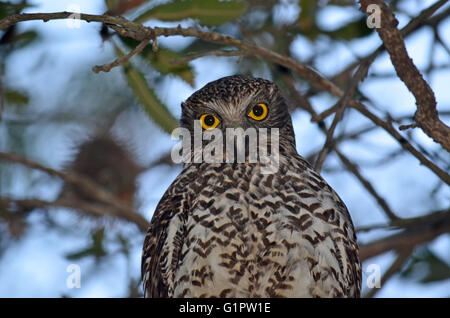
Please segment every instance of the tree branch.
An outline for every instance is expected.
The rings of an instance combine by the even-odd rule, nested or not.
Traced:
[[[360,245],[360,254],[361,260],[364,260],[386,252],[392,250],[400,250],[413,247],[430,241],[442,234],[450,232],[450,210],[446,210],[419,217],[407,219],[396,220],[391,222],[390,226],[403,227],[406,229],[405,230],[397,234],[392,235],[364,245]]]
[[[243,55],[262,58],[283,66],[297,73],[312,84],[340,98],[344,96],[344,92],[333,83],[310,68],[296,61],[291,58],[234,38],[214,32],[201,31],[194,28],[183,28],[179,26],[175,28],[159,28],[161,27],[150,28],[127,20],[121,17],[115,17],[104,15],[98,15],[78,14],[80,20],[101,22],[114,29],[121,35],[131,37],[139,41],[148,38],[155,38],[158,36],[170,36],[179,35],[187,37],[195,37],[209,42],[234,46],[240,50]],[[357,110],[362,114],[384,129],[400,143],[404,149],[408,151],[418,159],[421,163],[429,168],[440,178],[446,183],[450,185],[450,175],[445,172],[425,157],[403,138],[393,126],[385,123],[373,114],[361,103],[352,99],[348,104]],[[73,18],[77,13],[68,12],[52,13],[18,14],[9,16],[0,21],[0,29],[4,29],[21,21],[36,20],[48,21],[52,19],[58,19]]]
[[[409,152],[419,160],[421,164],[427,167],[431,170],[444,182],[448,185],[450,185],[450,175],[428,159],[409,142],[394,128],[390,122],[387,122],[381,119],[370,111],[360,102],[355,101],[349,105],[356,109],[369,119],[376,125],[382,128],[398,141],[403,149],[407,150]]]
[[[403,250],[399,251],[397,256],[395,260],[388,269],[383,275],[381,279],[380,284],[382,286],[395,274],[399,271],[405,262],[410,256],[414,249],[412,247],[408,247]],[[375,296],[381,288],[372,288],[368,293],[362,297],[367,298],[371,298]]]
[[[101,71],[105,72],[109,72],[112,68],[119,66],[127,62],[131,57],[140,53],[147,46],[151,39],[152,38],[148,38],[143,40],[135,47],[135,48],[126,55],[123,56],[115,60],[114,62],[107,64],[99,66],[95,66],[94,65],[93,70],[95,73],[99,73]]]
[[[419,27],[425,24],[431,26],[435,26],[450,14],[450,7],[446,10],[432,17],[431,16],[445,4],[449,1],[447,0],[440,0],[429,7],[421,11],[418,16],[413,19],[403,28],[400,31],[403,37],[407,36],[419,29]],[[347,81],[348,74],[361,63],[366,61],[373,60],[380,54],[385,51],[385,46],[381,45],[370,54],[347,66],[344,70],[337,74],[332,77],[332,82]],[[332,111],[326,115],[327,116],[334,112]]]
[[[391,220],[389,224],[385,225],[377,225],[372,228],[406,228],[403,232],[377,241],[360,246],[360,256],[362,260],[378,255],[393,249],[399,249],[406,246],[406,248],[413,247],[419,244],[427,242],[440,235],[450,231],[450,210],[436,212],[420,217],[404,219],[396,216],[394,212],[390,209],[386,202],[376,191],[371,185],[359,172],[356,166],[353,165],[350,160],[343,155],[334,145],[336,153],[344,164],[346,165],[350,172],[354,174],[362,184],[376,200]],[[299,101],[301,107],[311,114],[312,117],[317,114],[308,100],[301,95],[295,88],[293,81],[290,76],[285,76],[284,78]],[[327,131],[325,125],[319,123],[319,127],[325,134]],[[374,119],[378,120],[387,125],[389,125],[374,115]],[[368,228],[361,230],[370,230]]]
[[[62,207],[82,211],[88,214],[99,217],[109,216],[124,220],[136,224],[139,229],[143,232],[147,230],[149,223],[143,217],[136,213],[132,214],[124,214],[112,206],[95,203],[91,203],[81,200],[72,200],[63,198],[59,198],[54,201],[48,201],[37,199],[14,199],[7,197],[0,197],[0,206],[8,208],[13,208],[17,206],[24,209],[30,209],[54,207]]]
[[[360,65],[357,71],[350,82],[349,86],[344,94],[336,104],[334,107],[336,107],[336,112],[331,125],[326,133],[326,140],[324,144],[323,148],[317,157],[315,168],[319,173],[321,169],[326,156],[329,151],[333,138],[334,132],[336,128],[338,123],[342,118],[344,112],[349,102],[353,97],[357,89],[359,82],[363,80],[367,74],[368,69],[372,61],[366,61]]]
[[[119,216],[125,219],[127,219],[139,225],[146,222],[145,218],[130,207],[126,205],[89,179],[88,178],[70,171],[66,173],[53,169],[49,168],[26,158],[13,154],[0,152],[0,158],[8,161],[21,164],[31,168],[43,171],[50,175],[58,177],[62,179],[66,182],[87,192],[98,201],[110,207]],[[104,209],[103,215],[107,215],[111,213]],[[62,202],[66,203],[68,202],[64,201]]]
[[[187,28],[183,28],[179,26],[175,28],[147,27],[140,24],[129,21],[124,18],[105,15],[101,15],[79,14],[65,11],[66,12],[46,13],[20,14],[14,14],[7,17],[0,21],[0,30],[11,26],[19,22],[34,20],[42,20],[46,22],[50,20],[60,19],[75,18],[89,22],[95,21],[103,23],[112,28],[121,35],[131,37],[139,41],[149,38],[155,38],[158,36],[170,36],[179,35],[187,37],[195,37],[209,42],[234,46],[240,49],[243,55],[263,58],[291,69],[313,84],[341,98],[344,93],[335,85],[330,81],[324,78],[312,69],[296,61],[291,58],[265,49],[241,40],[214,32],[202,31],[191,27]]]
[[[394,220],[399,219],[391,209],[385,200],[377,193],[375,189],[369,181],[365,179],[359,171],[358,167],[354,164],[345,156],[337,149],[335,149],[335,152],[339,158],[351,173],[352,172],[368,192],[373,196],[380,207],[382,208],[389,219]]]
[[[393,220],[397,220],[399,219],[395,214],[390,208],[386,202],[376,191],[369,181],[364,178],[355,164],[354,164],[343,154],[339,150],[336,143],[331,141],[329,146],[332,147],[340,159],[350,172],[355,175],[355,176],[369,193],[372,195],[380,206],[385,212],[389,219]],[[290,77],[286,76],[285,78],[288,84],[291,88],[296,98],[305,110],[310,113],[312,117],[317,114],[307,99],[302,97],[302,95],[296,90]],[[318,126],[325,135],[329,135],[329,131],[324,124]]]
[[[401,79],[416,99],[417,110],[415,116],[415,120],[425,133],[436,142],[442,145],[446,150],[450,152],[450,128],[443,123],[439,118],[436,106],[436,99],[432,90],[412,61],[407,52],[401,33],[397,28],[398,22],[388,7],[383,0],[360,0],[361,8],[365,13],[368,5],[375,4],[381,8],[381,27],[376,29],[383,42],[385,47],[389,54],[393,65],[399,78]]]

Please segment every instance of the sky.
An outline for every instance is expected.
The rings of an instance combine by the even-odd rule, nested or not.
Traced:
[[[127,288],[128,272],[140,273],[140,257],[143,238],[131,225],[124,230],[137,237],[133,240],[132,261],[128,262],[124,256],[105,263],[101,275],[91,259],[80,262],[83,278],[81,288],[68,290],[66,283],[68,277],[67,266],[71,264],[64,256],[68,251],[85,246],[76,229],[69,233],[50,232],[43,226],[34,226],[23,240],[10,247],[0,259],[0,297],[59,297],[66,294],[75,297],[121,297]],[[42,43],[19,51],[9,58],[7,67],[15,70],[7,73],[9,82],[18,87],[32,87],[33,106],[38,113],[53,109],[61,100],[61,96],[52,92],[64,91],[73,79],[73,73],[90,65],[97,65],[113,61],[112,47],[102,42],[98,35],[99,24],[83,22],[79,28],[70,28],[66,21],[32,22],[23,23],[22,27],[38,28],[43,37]],[[437,180],[425,167],[419,166],[414,158],[403,156],[384,169],[369,169],[365,172],[368,179],[374,180],[381,195],[389,197],[392,208],[408,217],[419,215],[429,208],[429,203],[420,193],[425,182],[431,186]],[[194,88],[173,77],[160,84],[160,97],[175,115],[180,115],[180,102],[208,82],[234,73],[237,69],[236,58],[210,58],[192,61],[196,75]],[[370,197],[349,174],[324,174],[325,178],[338,192],[348,207],[357,226],[376,224],[386,220],[383,214],[370,212],[370,219],[366,212],[379,209]],[[160,151],[170,149],[175,143],[169,136],[155,129],[146,117],[136,113],[129,113],[119,119],[121,129],[131,138],[147,133],[148,139],[135,138],[135,150],[143,164],[151,162]],[[414,100],[402,83],[394,80],[383,79],[366,82],[360,87],[366,95],[396,115],[413,113],[415,105]],[[52,167],[60,168],[67,153],[67,139],[78,132],[76,126],[55,135],[52,129],[37,131],[31,127],[26,133],[35,135],[35,143],[29,147],[34,159]],[[142,203],[140,210],[149,220],[159,199],[180,170],[163,166],[145,172],[139,179],[138,201]],[[394,277],[382,289],[377,297],[441,297],[450,295],[450,280],[433,284],[424,285]],[[336,47],[332,57],[324,55],[318,63],[319,71],[326,76],[355,59],[353,51],[362,57],[380,44],[378,36],[374,34],[364,39]],[[292,114],[299,154],[307,154],[323,146],[324,139],[305,113],[297,111]],[[101,14],[104,10],[103,1],[48,0],[50,1],[34,1],[36,7],[28,9],[29,12],[48,12],[68,10],[78,6],[83,13]],[[362,160],[373,160],[375,154],[369,144],[393,150],[397,145],[389,136],[380,132],[367,135],[365,147],[349,143],[342,150]],[[439,109],[450,110],[450,72],[448,68],[427,79],[435,92]],[[418,67],[424,66],[429,56],[423,45],[430,40],[430,31],[423,30],[406,39],[407,50]],[[336,26],[353,14],[334,7],[323,11],[322,20],[325,25]],[[313,46],[327,45],[327,43],[312,43],[299,35],[291,49],[300,60],[308,58]],[[433,251],[450,263],[450,240],[447,234],[437,239],[430,245]],[[368,276],[367,265],[379,264],[383,272],[392,262],[396,254],[389,253],[364,263],[363,280]],[[32,188],[32,193],[50,199],[56,195],[61,184],[54,180],[46,189]],[[384,72],[393,70],[388,57],[384,53],[373,65],[371,72]],[[160,39],[160,44],[174,49],[186,46],[190,40],[177,37]],[[310,100],[317,110],[325,110],[330,104],[330,97],[319,95]],[[414,14],[436,1],[410,1],[411,5],[403,9]],[[448,206],[450,198],[449,189],[444,189],[437,202],[432,203],[437,208]],[[368,121],[357,114],[352,114],[349,127],[361,127]],[[278,9],[281,16],[295,17],[298,13],[288,4]],[[118,68],[109,73],[98,75],[100,81],[110,81],[120,69]],[[435,56],[437,62],[448,63],[449,56],[438,49]],[[359,238],[363,243],[386,233],[374,232]],[[9,191],[16,194],[23,191],[23,184],[19,180]],[[61,222],[71,223],[71,215],[59,210]],[[446,20],[440,34],[450,34],[450,20]],[[415,132],[424,144],[434,145],[423,133]],[[33,214],[29,223],[39,224],[43,215]],[[406,16],[400,15],[400,27],[407,22]],[[148,25],[177,25],[152,21]],[[8,148],[4,140],[0,138],[0,148]],[[50,143],[54,145],[44,152],[39,151]],[[79,92],[73,92],[75,98],[80,98]],[[415,174],[410,176],[411,166]],[[118,246],[107,246],[113,250]],[[85,102],[81,97],[80,106]]]

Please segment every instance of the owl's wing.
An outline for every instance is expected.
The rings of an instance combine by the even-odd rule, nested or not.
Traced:
[[[320,203],[311,213],[316,217],[331,230],[332,240],[335,244],[332,248],[334,252],[332,256],[337,258],[340,269],[344,276],[346,282],[345,286],[349,288],[347,292],[347,296],[360,298],[361,278],[362,273],[356,234],[352,220],[348,210],[342,199],[339,196],[328,184],[310,165],[306,160],[299,156],[297,157],[302,164],[304,169],[301,176],[300,186],[305,186],[309,187],[309,191],[317,201],[309,201]],[[304,184],[304,180],[308,180],[307,185]],[[328,211],[333,211],[332,215]]]
[[[353,290],[353,297],[358,298],[360,297],[361,289],[362,273],[362,269],[359,254],[359,250],[355,231],[354,226],[349,213],[347,209],[339,197],[338,197],[340,201],[344,207],[347,220],[346,221],[347,232],[349,233],[349,237],[345,249],[349,263],[353,266],[350,266],[350,272],[349,274],[352,278],[349,280],[353,282],[354,289]]]
[[[340,242],[344,244],[344,250],[346,255],[347,265],[346,263],[347,268],[346,272],[348,276],[348,280],[353,287],[352,297],[359,298],[360,294],[362,275],[362,271],[356,234],[352,220],[349,212],[347,208],[342,200],[339,196],[334,190],[330,188],[333,195],[336,203],[336,207],[340,212],[344,219],[344,222],[343,226],[347,235],[347,236]]]
[[[160,201],[153,216],[152,220],[145,238],[142,257],[141,270],[144,292],[144,297],[173,297],[175,273],[177,268],[179,257],[184,240],[185,219],[188,207],[186,195],[175,195],[176,184],[172,184]]]

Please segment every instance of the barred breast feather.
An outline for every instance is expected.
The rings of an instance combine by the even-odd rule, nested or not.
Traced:
[[[143,283],[146,297],[360,297],[361,271],[355,234],[352,222],[345,206],[333,189],[298,155],[294,155],[281,165],[278,173],[262,174],[259,165],[246,163],[188,164],[166,192],[157,207],[145,240],[142,262]]]

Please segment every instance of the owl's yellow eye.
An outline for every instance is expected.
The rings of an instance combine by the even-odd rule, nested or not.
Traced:
[[[251,118],[258,121],[262,120],[267,117],[268,111],[267,105],[262,103],[258,103],[260,104],[255,105],[250,111],[248,115]]]
[[[211,114],[205,113],[207,114],[203,114],[200,118],[200,120],[202,127],[206,130],[208,130],[216,128],[220,122],[220,120],[215,116]]]

